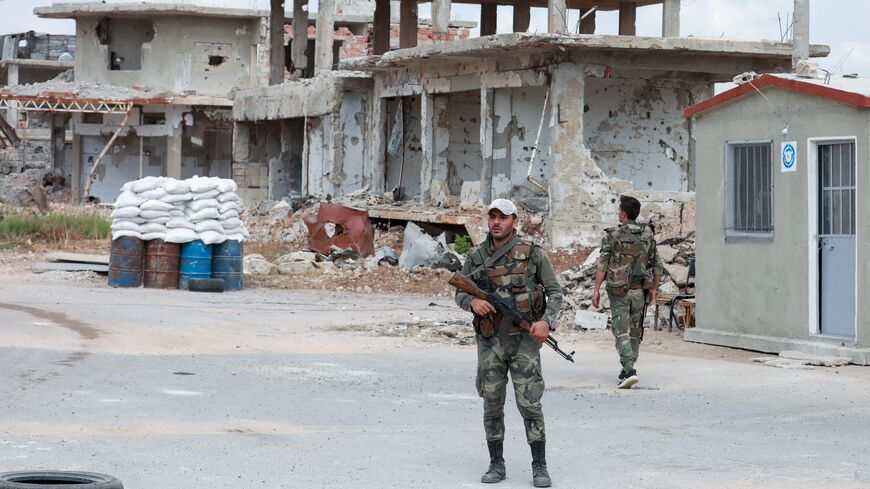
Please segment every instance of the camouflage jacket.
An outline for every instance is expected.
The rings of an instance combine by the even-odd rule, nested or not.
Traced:
[[[548,322],[551,328],[555,327],[556,317],[561,307],[563,293],[546,252],[540,247],[520,238],[516,235],[503,247],[495,249],[490,234],[484,242],[470,251],[464,265],[462,272],[486,290],[493,290],[513,304],[520,310]],[[466,311],[471,311],[470,303],[473,297],[458,289],[455,295],[456,303]],[[534,290],[542,291],[541,301],[546,295],[546,307],[542,304],[535,304]],[[518,334],[523,331],[517,325],[513,325],[509,334]]]
[[[597,262],[597,270],[606,272],[607,289],[628,289],[630,285],[642,283],[644,289],[651,289],[653,276],[662,274],[663,264],[657,252],[653,231],[649,226],[631,220],[619,226],[607,229],[600,248],[600,255]]]

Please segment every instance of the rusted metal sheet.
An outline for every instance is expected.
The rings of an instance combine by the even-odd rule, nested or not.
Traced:
[[[148,240],[145,245],[144,286],[148,288],[153,288],[172,289],[177,288],[179,279],[180,245],[176,243],[168,243],[162,240]]]
[[[310,249],[324,254],[330,254],[334,246],[343,249],[350,248],[361,256],[371,255],[374,251],[373,232],[367,211],[335,204],[321,203],[318,215],[305,218],[305,223],[309,230],[310,237],[309,242]]]

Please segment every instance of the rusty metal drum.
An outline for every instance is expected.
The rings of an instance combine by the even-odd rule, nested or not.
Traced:
[[[179,277],[180,251],[180,245],[176,243],[168,243],[162,240],[148,240],[145,245],[144,284],[145,288],[152,288],[173,289],[178,287]]]
[[[143,276],[144,248],[142,240],[134,237],[121,237],[112,241],[110,249],[110,258],[108,280],[108,285],[114,287],[138,287],[142,285],[143,281]]]

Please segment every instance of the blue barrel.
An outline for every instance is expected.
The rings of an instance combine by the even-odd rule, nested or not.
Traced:
[[[232,240],[228,240],[214,246],[212,264],[212,277],[218,279],[224,279],[225,290],[239,290],[243,289],[244,282],[243,275],[243,242]]]
[[[180,253],[179,288],[187,290],[187,284],[190,279],[201,278],[211,278],[212,252],[212,245],[207,245],[200,240],[195,240],[181,245]]]
[[[112,241],[110,249],[110,256],[108,280],[108,285],[114,287],[138,287],[142,285],[144,272],[144,245],[142,239],[131,237],[121,237]]]

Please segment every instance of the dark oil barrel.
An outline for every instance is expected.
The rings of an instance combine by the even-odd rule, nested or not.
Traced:
[[[179,289],[187,290],[187,283],[190,279],[197,278],[211,278],[212,252],[212,245],[207,245],[200,240],[196,240],[180,245]]]
[[[180,245],[176,243],[168,243],[162,240],[148,240],[145,245],[144,287],[151,288],[173,289],[178,287],[179,279],[180,251]]]
[[[110,258],[108,280],[109,286],[116,287],[138,287],[142,285],[143,281],[143,264],[144,250],[143,241],[138,238],[124,236],[116,239],[112,241],[110,249]]]
[[[224,279],[225,290],[242,290],[244,285],[243,270],[243,243],[235,240],[227,240],[222,243],[214,245],[212,265],[212,278]]]

